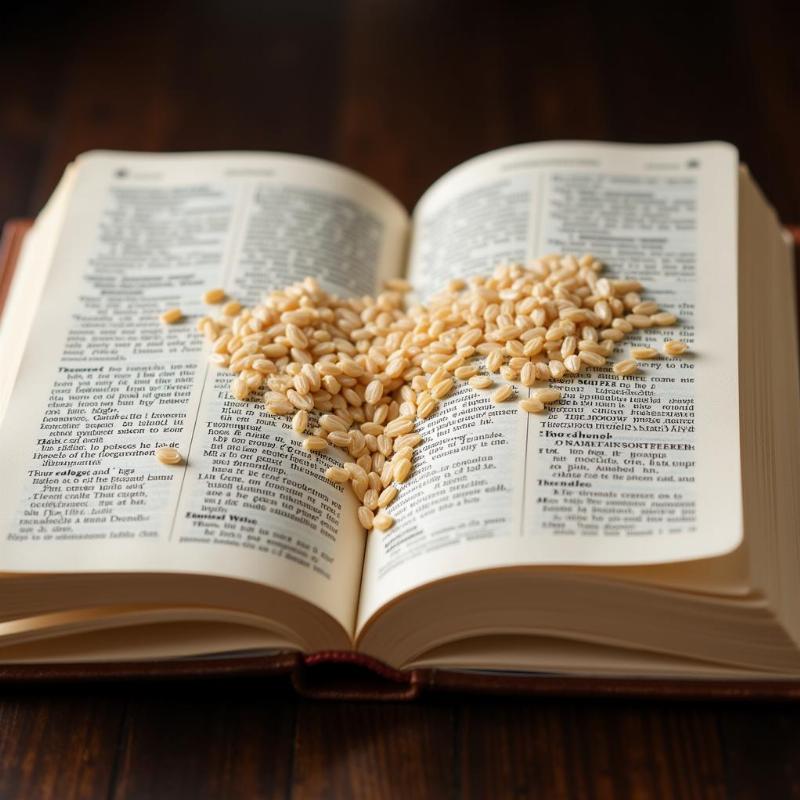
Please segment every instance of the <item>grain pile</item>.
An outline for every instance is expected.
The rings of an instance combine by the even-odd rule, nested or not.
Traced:
[[[211,344],[210,362],[234,373],[230,393],[242,402],[256,393],[270,414],[290,417],[306,451],[321,451],[333,445],[352,459],[325,472],[328,480],[349,485],[361,503],[357,518],[365,529],[388,530],[394,521],[385,510],[397,496],[397,486],[411,475],[414,451],[422,440],[415,423],[432,415],[460,381],[479,391],[489,391],[492,403],[505,403],[516,395],[518,383],[526,395],[518,403],[522,412],[539,413],[560,398],[560,390],[536,384],[573,377],[588,369],[603,368],[625,336],[639,329],[673,325],[677,318],[641,296],[640,282],[602,277],[602,263],[590,256],[552,255],[537,260],[529,266],[502,265],[492,275],[452,281],[426,305],[405,305],[411,286],[403,280],[390,281],[376,297],[342,298],[326,293],[313,278],[271,293],[251,309],[229,300],[219,316],[199,319],[198,328]],[[612,368],[617,375],[634,374],[638,358],[657,358],[657,350],[638,348]],[[223,290],[211,290],[203,296],[210,304],[225,301]],[[673,340],[665,344],[665,353],[677,356],[686,346]]]

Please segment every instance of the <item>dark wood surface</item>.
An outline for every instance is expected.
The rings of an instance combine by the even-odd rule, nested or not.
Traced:
[[[800,3],[642,3],[628,7],[586,2],[523,3],[350,0],[162,2],[22,3],[0,10],[0,219],[36,213],[71,157],[87,148],[287,150],[333,159],[369,174],[411,206],[434,178],[468,157],[498,146],[541,139],[585,138],[649,142],[724,139],[734,142],[784,219],[800,221]],[[494,700],[455,696],[418,704],[328,704],[285,697],[253,681],[0,688],[0,797],[41,798],[448,798],[452,797],[631,798],[800,798],[800,704],[746,705]]]

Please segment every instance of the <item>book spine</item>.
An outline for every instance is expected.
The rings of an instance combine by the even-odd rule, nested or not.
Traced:
[[[383,663],[365,655],[348,651],[323,651],[304,656],[297,664],[291,676],[292,684],[299,695],[315,699],[358,701],[391,701],[412,700],[418,698],[423,687],[425,671],[400,672]]]

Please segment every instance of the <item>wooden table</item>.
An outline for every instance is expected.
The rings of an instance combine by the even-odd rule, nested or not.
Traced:
[[[288,150],[333,159],[371,175],[410,206],[437,176],[472,155],[507,144],[542,139],[585,138],[647,142],[725,139],[734,142],[784,219],[800,221],[800,4],[740,3],[646,4],[613,15],[594,3],[437,2],[433,0],[306,0],[299,2],[208,0],[201,2],[20,4],[0,12],[0,219],[36,213],[68,160],[89,148]],[[0,687],[0,797],[42,798],[423,797],[776,798],[800,796],[800,706],[495,700],[451,697],[416,705],[326,704],[273,695],[256,682]]]

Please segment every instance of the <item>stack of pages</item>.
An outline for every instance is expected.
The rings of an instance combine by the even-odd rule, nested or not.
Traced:
[[[469,160],[434,183],[410,215],[386,190],[347,169],[309,158],[279,154],[176,154],[88,153],[71,165],[26,239],[0,328],[0,481],[4,489],[0,532],[0,663],[113,662],[249,653],[356,651],[395,667],[639,677],[732,678],[800,677],[800,406],[792,245],[732,146],[721,143],[668,146],[550,143],[512,147]],[[605,261],[609,275],[639,279],[660,306],[679,315],[678,330],[643,329],[634,342],[661,349],[665,338],[682,338],[691,348],[686,358],[657,358],[626,379],[598,369],[562,383],[563,401],[541,416],[497,406],[462,384],[419,429],[414,473],[390,509],[397,522],[387,533],[365,533],[357,522],[355,497],[323,476],[337,456],[303,452],[287,420],[269,417],[259,401],[241,403],[229,396],[230,374],[209,365],[207,347],[195,329],[205,289],[220,285],[242,302],[256,303],[263,293],[314,274],[326,290],[348,296],[372,293],[388,278],[407,276],[423,301],[453,278],[489,273],[497,263],[526,262],[549,252],[588,252]],[[168,469],[153,456],[162,445],[179,448],[186,463]],[[187,322],[163,327],[158,314],[170,306],[183,309]]]

